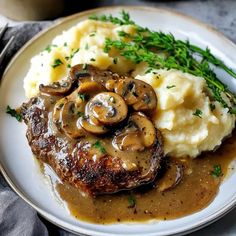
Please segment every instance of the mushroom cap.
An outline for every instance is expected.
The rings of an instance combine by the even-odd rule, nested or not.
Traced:
[[[90,116],[94,116],[97,120],[103,124],[108,125],[116,124],[122,121],[127,117],[128,109],[128,108],[125,102],[122,97],[117,94],[110,92],[102,92],[93,97],[86,105],[85,114]]]

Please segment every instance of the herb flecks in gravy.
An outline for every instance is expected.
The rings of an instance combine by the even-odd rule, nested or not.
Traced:
[[[54,182],[54,186],[62,199],[66,202],[71,214],[77,218],[85,221],[104,224],[117,222],[134,221],[145,221],[155,219],[167,220],[182,217],[198,211],[204,208],[211,203],[218,193],[219,187],[222,181],[227,175],[230,164],[236,157],[236,152],[235,148],[236,142],[236,131],[234,131],[233,136],[225,141],[221,147],[215,152],[203,154],[198,158],[193,160],[185,158],[181,159],[181,162],[184,167],[184,174],[182,179],[178,185],[173,188],[162,192],[156,188],[148,190],[142,189],[107,195],[99,196],[95,198],[83,196],[78,190],[70,186],[58,182]],[[218,176],[212,176],[213,171],[217,166],[221,168],[221,174]],[[45,175],[51,175],[51,173],[46,172]]]

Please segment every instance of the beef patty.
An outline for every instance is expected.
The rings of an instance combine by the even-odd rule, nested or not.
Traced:
[[[109,71],[103,71],[91,66],[77,65],[71,69],[70,74],[66,80],[60,83],[55,83],[47,86],[41,85],[39,95],[30,99],[27,103],[22,104],[21,111],[24,121],[28,127],[26,135],[33,153],[39,160],[51,166],[62,181],[68,183],[84,192],[93,195],[115,192],[134,188],[153,181],[160,169],[163,156],[163,146],[160,132],[154,127],[149,117],[155,110],[157,101],[155,93],[150,85],[130,77],[118,75]]]

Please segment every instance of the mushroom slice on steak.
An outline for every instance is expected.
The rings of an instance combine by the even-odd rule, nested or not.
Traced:
[[[86,107],[86,111],[85,113],[86,115],[95,117],[97,120],[103,124],[108,125],[116,124],[122,121],[126,118],[128,111],[127,105],[126,104],[122,97],[114,93],[110,92],[104,92],[98,94],[91,99],[90,100],[87,104]]]
[[[135,111],[151,111],[157,108],[157,99],[156,94],[152,87],[148,84],[140,80],[129,78],[123,78],[125,79],[120,79],[114,86],[114,91],[118,94],[123,97],[127,104],[128,105],[132,105]]]
[[[52,95],[61,95],[65,94],[69,92],[72,86],[72,81],[68,80],[61,82],[55,82],[49,85],[46,85],[40,84],[39,89],[41,93]]]
[[[77,138],[85,136],[85,132],[79,124],[78,126],[78,118],[83,115],[83,112],[81,110],[82,102],[80,107],[77,107],[77,105],[79,105],[72,101],[67,101],[69,102],[65,103],[61,111],[61,127],[64,132],[70,137],[73,138]]]
[[[140,113],[135,113],[131,115],[128,121],[128,125],[123,129],[116,134],[113,140],[113,142],[114,146],[118,147],[119,150],[122,150],[141,151],[152,146],[154,143],[156,139],[156,132],[155,128],[152,123],[143,113],[139,112]]]
[[[109,130],[104,126],[100,124],[98,126],[97,120],[93,117],[81,117],[78,121],[79,125],[86,131],[93,134],[98,135],[104,134],[108,132]]]

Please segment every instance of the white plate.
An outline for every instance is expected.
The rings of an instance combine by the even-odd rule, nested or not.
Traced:
[[[144,235],[148,236],[155,235],[165,235],[185,233],[195,230],[214,221],[233,208],[236,202],[236,188],[234,187],[236,182],[236,173],[234,173],[221,185],[219,193],[213,202],[205,209],[197,213],[179,219],[152,223],[100,225],[87,223],[79,221],[72,217],[55,198],[51,191],[50,186],[46,184],[33,159],[32,154],[26,140],[25,133],[26,128],[24,124],[20,124],[5,113],[6,106],[9,104],[14,107],[19,106],[22,102],[26,100],[23,89],[23,79],[30,65],[30,60],[32,56],[38,53],[45,48],[55,36],[59,34],[64,30],[87,18],[91,14],[99,13],[112,14],[116,15],[121,11],[121,7],[111,7],[109,8],[101,8],[81,13],[62,20],[56,25],[38,35],[19,51],[8,67],[1,82],[0,93],[0,128],[1,132],[0,141],[0,169],[9,183],[20,196],[46,218],[59,226],[75,233],[81,233],[91,235]],[[132,18],[140,25],[149,27],[155,30],[159,30],[173,33],[177,38],[184,39],[188,38],[193,43],[203,47],[208,46],[215,55],[219,57],[229,66],[236,70],[235,62],[236,60],[236,49],[235,45],[223,36],[214,30],[188,17],[170,11],[158,9],[142,7],[130,7],[124,6],[125,10],[128,10]],[[221,72],[217,74],[223,79],[236,92],[236,81],[226,76]]]

